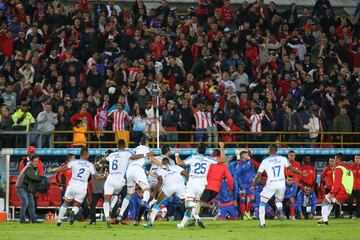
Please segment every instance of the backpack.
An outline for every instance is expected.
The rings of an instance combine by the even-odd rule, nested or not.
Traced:
[[[50,184],[48,178],[44,176],[42,176],[41,182],[37,183],[33,183],[34,187],[36,193],[47,193],[50,188]]]

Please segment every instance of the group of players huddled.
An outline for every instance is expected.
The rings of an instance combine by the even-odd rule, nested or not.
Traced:
[[[143,138],[139,146],[130,150],[126,150],[124,140],[119,141],[117,150],[107,155],[108,171],[101,175],[97,174],[93,164],[87,160],[90,156],[87,148],[81,149],[80,159],[71,161],[67,165],[48,170],[53,173],[63,172],[70,168],[72,172],[72,176],[64,196],[64,202],[60,208],[57,223],[60,227],[68,208],[71,203],[72,207],[69,216],[70,224],[74,224],[74,220],[87,193],[88,178],[92,175],[97,179],[105,179],[103,211],[109,228],[113,223],[123,223],[125,213],[138,189],[142,190],[142,198],[140,204],[135,213],[135,225],[139,225],[143,215],[147,214],[147,222],[144,227],[151,228],[164,205],[174,197],[182,201],[186,209],[181,223],[177,224],[177,229],[183,229],[188,221],[190,226],[197,224],[203,229],[205,226],[199,215],[201,209],[207,207],[212,208],[212,202],[216,199],[218,210],[216,220],[231,219],[239,219],[238,208],[243,219],[248,220],[253,219],[249,211],[253,211],[255,217],[260,219],[260,228],[265,228],[265,217],[271,215],[280,220],[285,219],[283,203],[290,208],[289,219],[295,219],[295,209],[302,219],[305,215],[312,218],[316,207],[317,200],[311,186],[305,185],[301,188],[297,184],[299,174],[307,178],[308,172],[299,170],[294,161],[290,161],[285,157],[277,154],[277,145],[270,145],[268,151],[269,156],[258,163],[251,156],[251,152],[246,149],[238,150],[237,160],[227,165],[223,142],[219,144],[220,149],[214,149],[210,155],[206,157],[206,144],[200,143],[196,153],[182,160],[177,149],[175,153],[175,161],[163,155],[156,157],[149,147],[147,139]],[[332,167],[331,186],[322,204],[322,219],[317,222],[321,224],[328,224],[328,218],[334,203],[344,203],[350,197],[354,183],[354,177],[350,166],[342,163],[342,156],[338,154]],[[110,217],[114,206],[113,201],[125,186],[128,194],[123,198],[116,220]],[[356,164],[360,166],[360,157],[356,156]],[[270,200],[275,203],[274,210],[269,204]],[[289,158],[294,158],[295,154],[290,151]],[[151,163],[150,172],[145,168]]]

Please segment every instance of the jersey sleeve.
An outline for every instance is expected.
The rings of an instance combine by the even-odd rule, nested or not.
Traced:
[[[74,164],[74,161],[71,161],[67,163],[67,167],[70,168],[72,168]]]
[[[212,164],[217,164],[218,162],[219,161],[215,158],[207,156],[208,157],[203,158],[209,163]]]
[[[189,165],[193,162],[194,158],[193,156],[190,156],[184,160],[185,164],[188,165]]]
[[[283,158],[284,166],[287,167],[291,166],[291,165],[286,157]]]
[[[262,161],[258,169],[259,174],[260,173],[262,173],[266,170],[266,166],[267,166],[265,161]]]
[[[90,171],[91,175],[95,175],[96,173],[95,166],[91,163],[90,167]]]

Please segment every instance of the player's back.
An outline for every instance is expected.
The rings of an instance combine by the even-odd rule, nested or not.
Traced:
[[[290,166],[288,159],[286,157],[278,155],[273,155],[266,157],[262,162],[258,171],[261,172],[265,171],[267,174],[267,179],[266,186],[271,187],[280,187],[285,188],[285,168],[289,166]]]
[[[211,164],[216,164],[218,160],[212,157],[205,156],[201,154],[197,154],[191,156],[184,160],[184,161],[186,165],[190,165],[190,171],[189,176],[192,178],[205,178],[205,181]]]
[[[181,174],[181,173],[183,170],[181,167],[177,166],[169,166],[169,168],[168,169],[164,169],[160,168],[157,170],[157,176],[161,176],[163,179],[164,183],[163,183],[164,185],[171,184],[177,184],[184,183],[184,179]]]
[[[112,175],[120,175],[124,176],[128,167],[129,163],[130,156],[132,155],[132,152],[125,150],[118,150],[118,151],[111,153],[106,159],[109,163],[109,174]]]
[[[240,184],[247,183],[252,183],[253,180],[255,176],[254,170],[254,166],[251,160],[246,160],[248,161],[240,161],[236,167],[236,176]]]
[[[74,160],[70,162],[67,164],[68,168],[71,168],[72,172],[72,177],[69,184],[82,182],[83,183],[87,186],[88,180],[91,174],[95,174],[95,170],[94,165],[90,162],[86,160],[78,159],[79,160]]]
[[[129,163],[129,167],[138,166],[145,168],[146,163],[147,159],[146,157],[142,157],[142,158],[135,160],[130,160]],[[133,150],[133,154],[146,154],[150,152],[151,152],[151,150],[148,146],[140,145]]]

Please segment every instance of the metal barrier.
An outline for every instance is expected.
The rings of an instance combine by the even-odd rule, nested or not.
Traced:
[[[217,146],[218,142],[223,140],[228,147],[264,147],[272,143],[276,143],[281,147],[302,147],[329,148],[336,147],[340,148],[349,147],[355,147],[360,145],[360,132],[261,132],[261,133],[245,131],[234,132],[220,131],[160,131],[160,137],[157,138],[156,132],[147,132],[146,134],[150,139],[150,143],[152,147],[156,147],[159,142],[162,144],[168,144],[175,147],[183,146],[190,147],[195,147],[200,142],[194,135],[201,135],[204,137],[202,141],[208,145]],[[7,136],[12,136],[15,140],[14,144],[10,147],[25,147],[34,144],[39,147],[64,148],[72,146],[73,131],[56,131],[49,133],[45,133],[37,131],[28,132],[22,131],[3,131],[0,136],[6,141],[8,141]],[[115,131],[88,131],[86,134],[86,146],[91,148],[116,147],[117,140]],[[22,136],[22,145],[18,145],[16,139]],[[137,144],[130,138],[129,145],[133,146]],[[224,141],[225,136],[230,136],[231,141]],[[211,142],[206,140],[208,136],[214,137]],[[310,135],[317,135],[316,139],[310,139]],[[297,141],[290,140],[296,135]],[[44,140],[49,146],[43,145]],[[174,141],[174,135],[177,140]],[[213,139],[217,139],[215,142]]]

